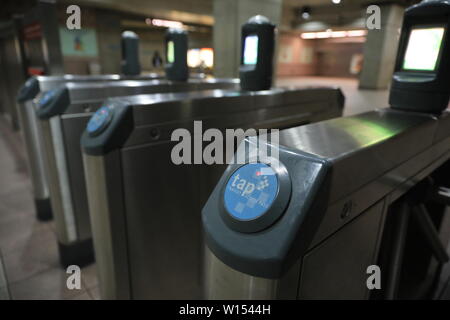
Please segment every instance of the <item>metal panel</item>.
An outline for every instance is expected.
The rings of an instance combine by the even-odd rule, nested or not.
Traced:
[[[200,281],[201,247],[201,236],[198,197],[198,184],[191,185],[190,181],[195,181],[200,166],[186,165],[177,166],[172,163],[170,156],[173,144],[163,143],[150,148],[141,147],[129,149],[122,153],[122,167],[124,190],[128,249],[132,294],[132,298],[143,299],[200,299],[201,285]],[[187,214],[180,215],[180,210],[184,210]]]
[[[28,159],[28,163],[30,167],[30,172],[32,180],[33,191],[35,199],[47,199],[49,196],[49,188],[47,182],[47,170],[45,165],[46,161],[46,155],[43,148],[44,143],[43,140],[41,125],[36,119],[34,105],[31,101],[27,101],[24,105],[19,108],[19,112],[21,121],[21,128],[27,151]]]
[[[68,190],[70,191],[70,202],[73,207],[73,220],[76,226],[77,233],[76,240],[84,240],[92,237],[89,219],[89,212],[87,200],[86,185],[85,181],[81,149],[80,148],[80,134],[85,128],[90,116],[90,113],[74,116],[54,117],[61,119],[62,136],[64,137],[63,146],[66,156],[62,158],[58,162],[62,161],[66,168]],[[60,177],[63,173],[58,172]]]
[[[237,299],[250,300],[267,300],[272,299],[295,300],[297,297],[299,278],[300,260],[280,279],[268,279],[251,276],[237,271],[229,267],[220,260],[206,247],[204,277],[205,281],[204,290],[204,297],[211,300],[233,300]]]
[[[64,212],[64,198],[61,193],[63,192],[59,186],[60,184],[57,167],[54,147],[54,143],[51,132],[52,128],[50,121],[41,121],[42,130],[44,139],[44,151],[46,155],[46,160],[45,166],[48,173],[48,178],[50,194],[52,194],[51,201],[52,210],[59,212]],[[74,227],[73,223],[68,223],[69,227],[72,224],[72,228],[67,228],[64,214],[57,217],[55,217],[56,233],[57,231],[58,238],[62,244],[66,244],[76,237],[76,232],[73,228]],[[69,218],[72,222],[71,217]]]
[[[367,267],[376,263],[377,244],[381,235],[383,215],[386,209],[385,201],[380,201],[323,242],[304,256],[301,271],[298,299],[367,299],[369,291],[365,282],[369,276],[366,272]]]
[[[116,174],[121,170],[120,156],[118,152],[112,152],[104,158],[83,155],[83,159],[89,200],[89,211],[95,213],[90,215],[91,226],[93,231],[94,248],[99,279],[100,294],[103,299],[130,299],[130,285],[128,276],[128,258],[126,249],[127,243],[127,239],[124,214],[123,191],[121,181],[121,176]],[[112,224],[103,223],[110,220]]]

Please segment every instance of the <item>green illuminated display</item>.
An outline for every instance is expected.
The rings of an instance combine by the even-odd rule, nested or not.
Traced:
[[[411,30],[403,63],[403,70],[434,71],[436,67],[444,33],[444,27],[429,27],[427,28],[415,28]]]
[[[167,46],[167,62],[169,63],[173,63],[174,61],[174,42],[172,41],[168,41]]]
[[[243,63],[246,65],[252,65],[257,64],[258,52],[258,36],[254,35],[250,35],[245,38],[244,47],[244,56]]]

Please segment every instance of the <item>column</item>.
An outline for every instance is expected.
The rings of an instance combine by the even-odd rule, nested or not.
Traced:
[[[214,61],[214,75],[217,77],[238,77],[238,69],[240,64],[241,26],[251,17],[258,14],[266,16],[272,22],[278,26],[281,20],[282,4],[282,0],[214,0],[213,5],[213,12],[215,21],[213,31]]]
[[[362,89],[388,89],[394,68],[398,43],[403,18],[404,8],[398,5],[392,4],[386,5],[379,5],[381,10],[381,29],[368,30],[367,38],[364,48],[364,61],[362,71],[360,77],[359,87]]]

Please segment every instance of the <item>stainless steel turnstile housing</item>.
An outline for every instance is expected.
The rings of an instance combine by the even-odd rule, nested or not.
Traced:
[[[251,234],[235,232],[224,223],[219,213],[223,187],[234,168],[229,168],[204,207],[202,217],[208,247],[205,262],[205,290],[207,299],[367,299],[371,293],[366,284],[369,275],[366,268],[371,265],[376,265],[385,224],[391,205],[413,187],[443,164],[449,164],[450,154],[450,111],[437,117],[425,114],[401,112],[390,109],[383,109],[350,117],[339,118],[282,131],[280,135],[280,162],[285,163],[292,182],[291,200],[280,219],[264,231]],[[319,170],[324,170],[325,176],[316,191],[305,191]],[[315,165],[311,170],[300,170],[301,164]],[[447,235],[444,246],[448,243],[448,224],[441,226]],[[384,282],[389,270],[381,269],[381,276]],[[275,243],[268,241],[271,237],[276,239]],[[238,152],[243,152],[244,142]],[[298,168],[291,165],[298,162]]]
[[[57,89],[66,93],[68,98],[60,102],[54,99],[56,110],[41,108],[36,111],[41,123],[45,154],[49,182],[50,198],[56,225],[57,235],[60,248],[60,259],[62,265],[79,264],[79,265],[93,261],[92,241],[83,166],[80,145],[80,137],[90,117],[102,104],[107,97],[122,96],[149,93],[186,92],[210,89],[228,89],[238,90],[240,81],[236,79],[205,79],[201,80],[189,80],[185,82],[174,82],[166,80],[155,80],[139,81],[129,80],[109,82],[87,83],[68,83]],[[155,94],[154,99],[160,102],[164,101],[164,95]]]
[[[275,89],[257,92],[221,91],[196,92],[157,96],[152,95],[113,99],[104,103],[114,111],[113,119],[120,119],[97,136],[91,138],[85,130],[82,141],[89,205],[101,294],[103,299],[194,299],[202,297],[201,283],[203,247],[200,218],[201,207],[226,166],[222,165],[188,164],[174,165],[171,159],[171,149],[177,143],[171,140],[171,133],[178,128],[184,128],[192,132],[193,120],[202,120],[203,131],[215,127],[223,132],[227,128],[285,128],[340,116],[343,108],[343,96],[338,88],[300,88],[296,89]],[[116,137],[115,132],[122,133]]]
[[[39,76],[28,79],[28,83],[36,82],[37,90],[34,90],[33,94],[25,100],[20,101],[19,114],[20,123],[27,153],[30,172],[38,217],[43,220],[48,220],[51,216],[49,197],[49,190],[46,170],[44,165],[46,161],[42,146],[43,146],[42,133],[35,113],[36,103],[42,93],[56,88],[65,83],[72,82],[94,82],[111,81],[127,79],[157,79],[162,77],[156,74],[148,74],[146,75],[130,77],[118,75],[107,75],[91,76],[75,75],[53,76]],[[24,91],[25,85],[21,90]],[[19,99],[21,93],[19,91]]]

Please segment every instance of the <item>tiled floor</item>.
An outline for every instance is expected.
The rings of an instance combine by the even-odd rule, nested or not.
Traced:
[[[52,223],[40,223],[35,218],[31,186],[26,167],[26,157],[20,135],[16,132],[12,132],[4,119],[0,116],[0,300],[9,298],[16,299],[80,299],[87,300],[99,298],[98,281],[96,275],[95,264],[82,269],[82,290],[67,290],[66,283],[68,274],[59,266],[55,231]],[[387,106],[388,91],[357,90],[357,80],[311,77],[278,79],[277,84],[282,86],[315,85],[331,85],[341,87],[346,97],[345,116]]]
[[[369,111],[373,109],[388,107],[388,98],[389,94],[388,90],[358,90],[358,81],[355,79],[331,78],[325,77],[297,77],[295,78],[282,78],[277,80],[276,83],[279,86],[333,86],[340,87],[344,94],[346,99],[345,104],[344,115],[347,116]]]
[[[66,280],[69,275],[59,266],[56,237],[52,223],[41,223],[36,220],[31,192],[31,187],[26,168],[26,158],[19,133],[10,131],[9,126],[1,116],[0,119],[0,273],[0,299],[30,299],[99,299],[95,265],[89,266],[81,270],[81,290],[69,290],[66,286]],[[4,273],[6,279],[1,278]]]

